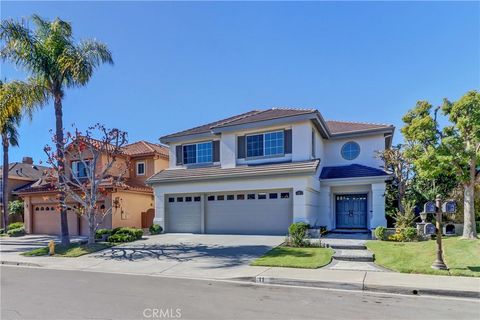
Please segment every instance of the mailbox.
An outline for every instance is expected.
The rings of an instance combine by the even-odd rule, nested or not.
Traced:
[[[436,228],[433,224],[429,223],[427,223],[426,225],[425,223],[424,229],[424,233],[427,235],[432,235],[436,233]]]
[[[424,212],[427,213],[436,213],[436,206],[434,202],[430,201],[430,202],[425,203],[424,208]]]
[[[442,208],[442,212],[449,213],[447,214],[452,214],[456,213],[456,202],[454,201],[447,201],[443,203]]]

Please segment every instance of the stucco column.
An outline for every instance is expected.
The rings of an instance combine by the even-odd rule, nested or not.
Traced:
[[[155,212],[154,223],[160,225],[163,229],[165,232],[165,193],[159,189],[162,189],[160,188],[155,188]]]
[[[222,137],[220,141],[220,162],[222,168],[234,168],[236,165],[236,145],[237,141],[236,139],[236,135],[232,133],[227,134],[222,134]]]
[[[33,228],[32,224],[33,218],[32,214],[33,212],[31,203],[31,199],[30,197],[26,197],[22,200],[24,200],[24,225],[26,233],[31,233],[33,232]]]
[[[375,228],[379,226],[386,226],[387,224],[385,216],[385,199],[386,183],[375,183],[371,185],[372,191],[372,215],[370,219],[370,223],[369,228]]]
[[[311,221],[308,221],[308,215],[307,211],[306,200],[305,190],[304,188],[294,189],[292,190],[293,204],[293,221],[296,222],[302,222],[311,223]],[[295,195],[296,191],[302,191],[302,195]]]
[[[319,214],[318,212],[319,224],[322,226],[327,226],[327,229],[333,229],[334,227],[333,219],[334,215],[333,211],[331,207],[331,186],[325,186],[320,188],[319,203]]]

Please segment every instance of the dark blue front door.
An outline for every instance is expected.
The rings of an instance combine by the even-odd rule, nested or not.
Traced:
[[[367,228],[367,194],[354,194],[352,195],[336,195],[336,228]]]

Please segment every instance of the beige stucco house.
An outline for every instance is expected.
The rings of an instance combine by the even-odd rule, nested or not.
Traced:
[[[125,173],[122,172],[122,178],[121,183],[115,182],[113,178],[102,182],[105,191],[99,206],[100,210],[111,211],[104,219],[100,227],[107,228],[126,227],[147,228],[153,223],[154,213],[154,200],[152,188],[144,184],[147,178],[167,167],[169,162],[168,147],[144,141],[139,141],[123,147],[124,154],[119,158],[115,168],[109,174],[114,177],[118,168],[127,166]],[[25,225],[27,233],[38,234],[60,234],[60,218],[57,199],[58,193],[55,187],[55,177],[47,174],[31,185],[17,191],[18,195],[24,199]],[[70,235],[88,235],[88,223],[85,216],[79,215],[74,202],[67,199],[68,205],[68,222]],[[72,174],[81,175],[84,170],[77,156],[67,157],[66,169]]]

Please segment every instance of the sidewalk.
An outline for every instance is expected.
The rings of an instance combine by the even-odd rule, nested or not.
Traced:
[[[468,277],[444,276],[413,274],[409,274],[390,272],[352,271],[347,271],[327,269],[305,269],[283,268],[270,268],[256,277],[256,283],[291,285],[314,287],[382,292],[405,294],[412,294],[437,295],[463,297],[480,298],[480,278]]]

